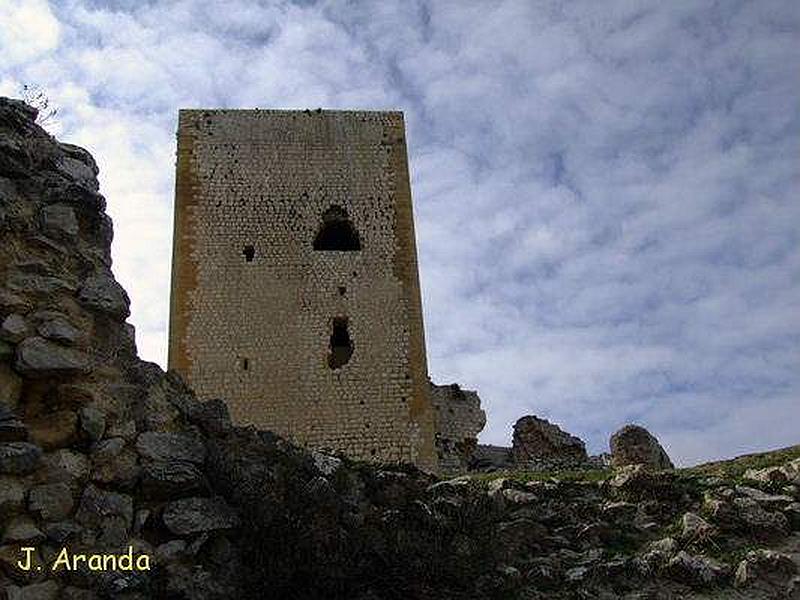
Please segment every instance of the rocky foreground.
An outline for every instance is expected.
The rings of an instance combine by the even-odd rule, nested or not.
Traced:
[[[0,98],[0,588],[8,599],[177,598],[346,598],[350,599],[493,598],[800,598],[800,448],[692,469],[659,471],[640,466],[551,472],[498,472],[442,481],[409,467],[380,468],[304,451],[269,433],[231,426],[223,401],[199,403],[177,376],[138,359],[128,318],[128,297],[110,273],[112,226],[98,189],[96,164],[85,150],[55,141],[35,124],[36,112],[22,103]],[[91,570],[89,562],[62,562],[64,547],[71,557],[81,554],[149,556],[148,570]],[[22,569],[17,562],[27,556],[43,569]]]

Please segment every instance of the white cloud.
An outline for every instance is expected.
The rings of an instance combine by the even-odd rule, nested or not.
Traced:
[[[7,92],[27,80],[40,84],[61,108],[60,137],[89,147],[100,163],[102,189],[115,222],[114,271],[132,295],[140,351],[145,358],[165,363],[175,123],[179,107],[399,108],[406,110],[430,369],[435,379],[478,388],[490,417],[483,441],[505,444],[513,421],[524,413],[542,414],[588,440],[591,450],[602,451],[612,430],[631,419],[652,428],[678,460],[691,461],[796,442],[788,425],[800,395],[800,375],[795,373],[800,339],[800,230],[800,169],[800,87],[793,69],[800,57],[796,42],[800,17],[791,0],[710,6],[703,3],[579,2],[541,4],[510,0],[475,6],[463,2],[293,3],[210,2],[108,3],[68,0],[61,3],[13,2],[0,10],[17,10],[1,40],[6,61],[0,87]]]
[[[13,66],[27,62],[57,48],[60,35],[60,26],[58,20],[54,17],[47,0],[5,0],[0,6],[0,21],[3,25],[0,29],[0,52],[7,67]]]

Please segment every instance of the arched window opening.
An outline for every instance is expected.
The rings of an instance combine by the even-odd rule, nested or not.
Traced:
[[[349,362],[353,352],[353,344],[348,331],[348,321],[346,317],[337,317],[333,319],[333,330],[330,339],[330,352],[328,356],[328,364],[331,369],[337,369]]]
[[[322,224],[313,243],[314,250],[321,251],[357,251],[361,249],[359,235],[343,208],[334,205],[324,212],[322,219]]]
[[[245,258],[246,262],[252,262],[254,258],[255,254],[255,249],[253,245],[245,245],[243,249],[243,254]]]

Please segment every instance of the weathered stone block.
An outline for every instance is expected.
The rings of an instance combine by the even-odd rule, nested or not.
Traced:
[[[22,475],[27,474],[35,470],[38,466],[41,458],[42,452],[41,448],[33,444],[25,442],[13,442],[11,443],[0,444],[0,474],[11,474]]]
[[[37,332],[44,338],[67,345],[72,345],[77,343],[82,337],[82,332],[63,318],[54,318],[43,323],[37,328]]]
[[[239,522],[236,512],[221,498],[215,497],[213,498],[190,498],[171,502],[165,508],[163,516],[164,523],[169,530],[176,535],[187,535],[237,527]]]
[[[17,348],[15,368],[18,372],[29,377],[38,378],[73,375],[88,372],[90,364],[88,355],[75,349],[67,348],[39,337],[31,337],[24,340]]]
[[[205,461],[206,450],[202,440],[198,437],[187,433],[155,432],[144,432],[137,437],[136,448],[140,455],[148,460],[165,462],[176,461],[186,461],[192,463],[201,464]]]
[[[0,325],[0,339],[7,342],[14,343],[18,343],[30,334],[30,328],[26,320],[22,315],[16,314],[11,314],[4,319]]]
[[[179,462],[155,462],[145,464],[142,470],[141,485],[142,493],[149,498],[167,499],[196,494],[204,489],[207,484],[201,472],[191,464]]]
[[[70,485],[63,483],[53,483],[36,486],[31,489],[29,495],[29,510],[40,517],[41,519],[51,521],[63,519],[71,513],[74,505],[74,500]]]
[[[129,527],[133,517],[133,500],[131,496],[114,492],[104,491],[90,484],[84,490],[75,518],[78,523],[94,527],[99,526],[108,517],[119,517]]]
[[[79,300],[85,305],[96,310],[107,313],[123,321],[130,315],[129,308],[130,300],[124,289],[120,286],[110,274],[92,275],[84,281],[78,293]]]

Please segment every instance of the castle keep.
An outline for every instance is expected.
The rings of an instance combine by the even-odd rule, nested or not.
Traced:
[[[447,428],[473,438],[483,425],[483,411],[455,388],[432,386],[428,379],[403,116],[398,112],[235,110],[181,110],[179,115],[169,356],[169,366],[179,371],[202,398],[224,397],[236,421],[266,428],[313,448],[341,451],[356,458],[386,462],[410,462],[437,470],[444,455],[463,440],[437,434],[437,412],[450,415]]]

